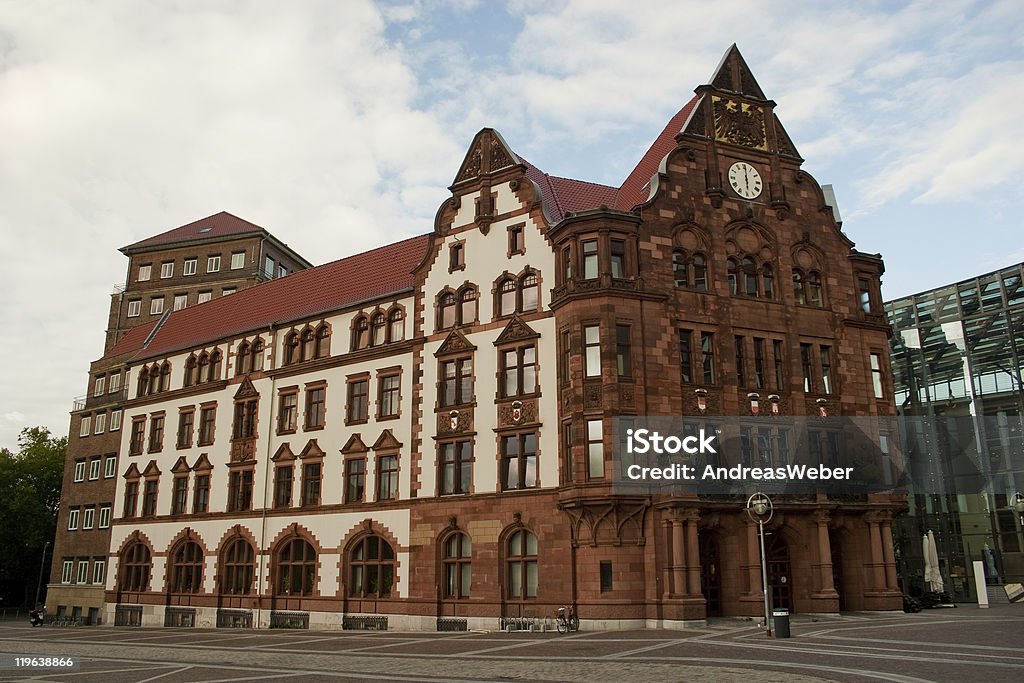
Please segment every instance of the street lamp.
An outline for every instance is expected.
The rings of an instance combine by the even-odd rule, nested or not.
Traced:
[[[769,591],[764,534],[764,525],[771,520],[774,510],[770,497],[758,491],[749,497],[745,508],[750,519],[758,524],[759,528],[760,556],[763,592],[764,598],[764,612],[766,635],[771,638],[772,632],[770,618]]]
[[[40,601],[41,589],[45,564],[45,559],[48,548],[51,544],[50,541],[45,541],[42,553],[40,569],[35,602],[35,606],[37,609],[40,605]]]
[[[1014,511],[1018,514],[1022,527],[1024,527],[1024,494],[1017,492],[1013,496],[1011,505]]]

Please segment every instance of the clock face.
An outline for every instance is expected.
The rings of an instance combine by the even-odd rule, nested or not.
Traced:
[[[735,192],[740,196],[747,199],[752,199],[757,197],[761,194],[762,188],[762,180],[760,175],[754,167],[745,162],[738,162],[731,165],[728,174],[730,185]]]

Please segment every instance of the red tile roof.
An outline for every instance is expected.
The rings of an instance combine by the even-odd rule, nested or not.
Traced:
[[[154,325],[143,325],[133,329],[103,356],[108,358],[136,351],[134,358],[139,359],[161,356],[213,341],[333,311],[364,301],[386,297],[411,290],[416,282],[412,272],[424,257],[430,235],[421,235],[317,267],[295,272],[285,277],[269,281],[202,304],[171,312],[147,347],[142,347]]]
[[[125,252],[132,251],[142,248],[159,246],[173,243],[220,238],[249,233],[264,233],[269,234],[266,229],[226,212],[222,211],[218,213],[126,246],[121,249]]]
[[[658,169],[663,158],[677,146],[675,138],[681,131],[683,126],[700,97],[695,95],[668,123],[665,128],[623,183],[619,191],[614,207],[626,211],[640,204],[646,202],[649,196],[649,182]]]

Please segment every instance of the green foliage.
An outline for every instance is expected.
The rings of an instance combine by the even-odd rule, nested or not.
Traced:
[[[0,449],[0,548],[0,596],[5,606],[29,605],[33,601],[43,547],[46,542],[54,540],[67,441],[66,437],[54,438],[45,427],[24,428],[19,437],[17,453],[6,448]]]

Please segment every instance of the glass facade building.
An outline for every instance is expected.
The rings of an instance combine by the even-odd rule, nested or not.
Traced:
[[[1024,581],[1024,541],[1018,516],[1011,508],[1014,492],[1024,491],[1024,449],[1022,372],[1024,365],[1024,263],[884,304],[893,332],[890,342],[891,365],[895,381],[896,403],[902,418],[904,427],[902,436],[913,481],[909,497],[909,512],[893,526],[904,590],[913,594],[923,585],[922,536],[930,530],[935,533],[942,576],[947,590],[954,599],[975,600],[972,562],[983,561],[989,585]],[[979,475],[968,480],[959,476],[951,450],[970,451],[968,459]]]

